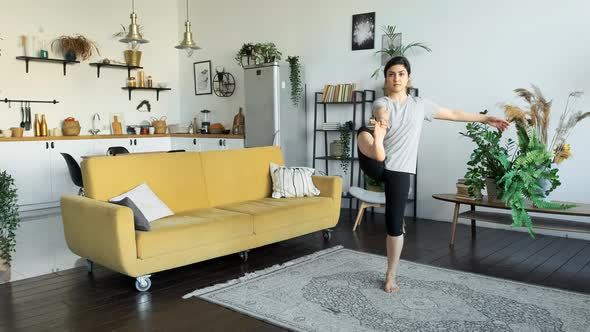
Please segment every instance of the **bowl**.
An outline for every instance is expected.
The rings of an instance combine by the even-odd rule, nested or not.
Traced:
[[[209,128],[209,132],[212,134],[222,134],[224,131],[224,129],[220,128]]]

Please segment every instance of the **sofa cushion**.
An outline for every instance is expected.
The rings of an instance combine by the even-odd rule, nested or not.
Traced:
[[[217,207],[220,209],[237,212],[250,215],[254,217],[254,233],[259,234],[295,224],[308,222],[333,215],[333,199],[328,197],[305,197],[303,198],[292,198],[276,199],[268,198],[225,205]]]
[[[280,166],[270,162],[270,171],[273,189],[272,198],[278,199],[282,197],[294,197],[317,196],[321,193],[315,186],[311,178],[316,169],[305,167],[290,167]]]
[[[117,203],[125,198],[129,198],[132,202],[133,206],[139,211],[144,218],[149,222],[165,217],[170,216],[174,214],[165,203],[161,201],[157,195],[151,190],[147,184],[144,183],[118,196],[111,198],[108,202]],[[125,206],[132,207],[132,206],[127,205]],[[135,209],[134,214],[135,216]]]
[[[142,231],[150,231],[150,224],[148,220],[134,202],[128,197],[124,197],[123,199],[119,200],[111,201],[111,203],[119,205],[128,207],[132,210],[134,222],[135,230]]]
[[[82,161],[82,173],[86,197],[92,198],[104,201],[129,190],[143,183],[147,184],[170,209],[176,213],[210,207],[207,195],[201,164],[200,153],[196,152],[188,153],[162,153],[128,154],[115,156],[93,157],[87,158]]]
[[[269,167],[270,162],[280,165],[284,164],[280,148],[276,146],[241,149],[226,151],[210,151],[201,153],[203,168],[210,206],[215,207],[228,204],[271,197],[271,181]]]
[[[137,252],[138,258],[143,259],[185,250],[242,237],[253,236],[253,217],[247,214],[213,208],[185,212],[157,220],[150,224],[151,232],[136,232]]]

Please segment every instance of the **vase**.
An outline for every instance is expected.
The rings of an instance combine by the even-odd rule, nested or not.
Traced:
[[[76,61],[77,57],[75,52],[70,51],[66,51],[64,55],[65,60],[70,61]]]
[[[492,178],[486,178],[485,180],[488,199],[488,200],[493,201],[495,201],[499,199],[498,195],[499,191],[498,185],[497,184],[496,179]]]
[[[337,140],[336,140],[330,143],[330,156],[333,157],[339,158],[342,156],[343,152],[343,146],[341,141]]]

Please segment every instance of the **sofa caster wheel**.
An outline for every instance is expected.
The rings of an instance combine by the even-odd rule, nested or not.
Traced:
[[[239,253],[240,259],[241,257],[242,262],[246,262],[248,259],[248,251],[243,251]]]
[[[136,278],[135,284],[135,288],[140,292],[144,292],[150,289],[151,285],[151,282],[150,275],[146,275],[148,276],[140,276]]]
[[[324,240],[328,241],[331,240],[331,236],[332,230],[328,229],[329,230],[324,230],[323,232],[323,236]]]
[[[86,263],[87,271],[88,273],[92,273],[93,272],[93,268],[94,262],[88,259],[86,259]]]

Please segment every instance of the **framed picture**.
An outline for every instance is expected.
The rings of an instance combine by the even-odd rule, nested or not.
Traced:
[[[211,61],[206,61],[196,62],[193,64],[194,70],[195,95],[203,95],[212,94],[212,80],[211,65]]]
[[[352,50],[359,50],[372,49],[374,48],[375,34],[375,12],[370,13],[358,14],[352,16]]]

